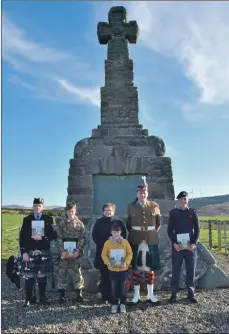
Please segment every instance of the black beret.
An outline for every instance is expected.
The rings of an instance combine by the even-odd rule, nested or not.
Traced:
[[[41,198],[34,198],[33,204],[44,204],[44,200]]]
[[[148,189],[148,185],[138,185],[137,190],[138,191],[143,191],[147,189]]]
[[[181,199],[180,198],[188,196],[188,193],[186,191],[182,191],[177,195],[177,199]]]

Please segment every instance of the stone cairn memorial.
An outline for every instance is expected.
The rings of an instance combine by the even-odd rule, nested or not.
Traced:
[[[119,6],[110,8],[108,16],[109,23],[99,22],[97,29],[99,44],[108,44],[107,59],[105,63],[105,86],[101,88],[101,123],[97,128],[92,130],[92,136],[81,140],[74,147],[74,158],[70,160],[70,166],[68,180],[68,194],[67,201],[77,201],[79,218],[86,224],[89,242],[85,249],[85,255],[82,261],[82,270],[85,281],[85,290],[89,292],[96,292],[99,276],[97,271],[93,267],[95,248],[91,235],[94,223],[102,214],[102,205],[107,202],[114,202],[117,206],[116,215],[124,219],[127,205],[134,200],[136,193],[136,188],[142,176],[145,176],[149,187],[149,199],[159,203],[162,217],[162,226],[159,232],[161,263],[161,270],[156,273],[155,290],[165,290],[170,288],[171,274],[171,244],[167,234],[168,213],[174,206],[174,191],[171,159],[165,156],[165,144],[161,138],[148,135],[148,131],[139,122],[138,90],[133,84],[133,62],[129,57],[129,50],[128,43],[136,44],[139,30],[136,20],[127,22],[127,13],[124,7]],[[229,279],[217,265],[213,256],[203,244],[199,242],[197,248],[197,254],[196,283],[198,288],[206,288],[229,287]],[[180,287],[185,289],[185,267],[183,267],[180,280]],[[57,257],[57,250],[53,242],[53,256]],[[60,221],[57,216],[56,225]],[[69,282],[69,290],[71,287],[71,282]]]

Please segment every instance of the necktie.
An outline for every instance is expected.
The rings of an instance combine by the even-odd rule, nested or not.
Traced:
[[[37,214],[37,220],[41,219],[40,218],[39,214],[38,216]]]

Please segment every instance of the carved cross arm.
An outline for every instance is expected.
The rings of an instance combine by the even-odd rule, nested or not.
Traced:
[[[125,28],[126,38],[128,39],[129,43],[131,43],[132,44],[137,42],[137,38],[139,34],[139,29],[138,25],[136,21],[129,21],[129,23],[125,24]]]
[[[109,24],[105,22],[99,22],[97,28],[97,33],[98,39],[100,44],[107,44],[109,40],[111,37],[111,28],[110,24]]]

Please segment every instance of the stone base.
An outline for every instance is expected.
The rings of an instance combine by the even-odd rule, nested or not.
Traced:
[[[229,288],[229,278],[221,268],[214,264],[213,264],[208,267],[206,272],[205,273],[197,282],[197,287],[201,289],[206,289],[225,288]]]

